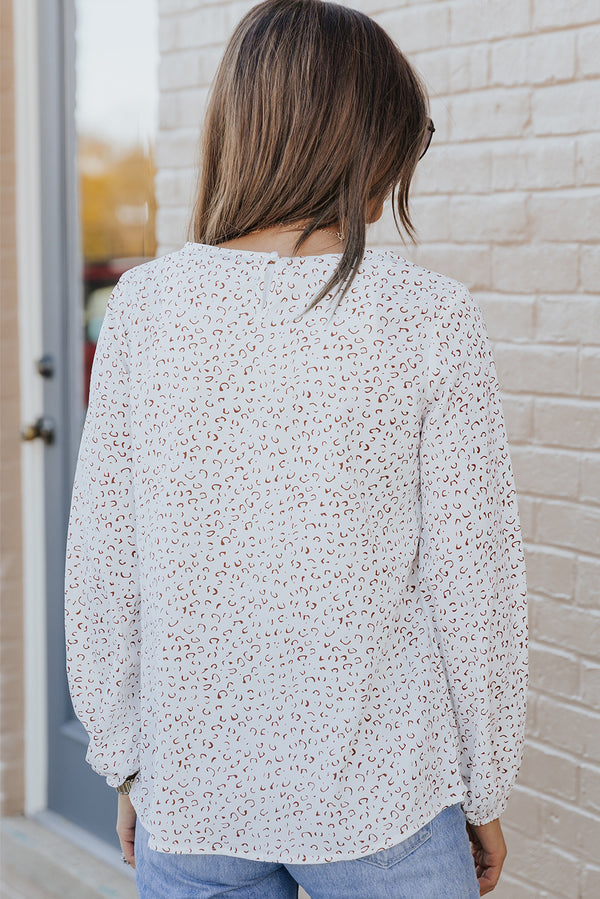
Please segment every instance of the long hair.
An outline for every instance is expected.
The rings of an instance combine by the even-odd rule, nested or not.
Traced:
[[[327,0],[267,0],[253,7],[239,22],[227,45],[211,88],[204,124],[196,201],[188,234],[198,243],[214,245],[241,237],[256,229],[308,220],[293,249],[296,254],[315,229],[340,226],[347,242],[333,274],[312,299],[305,313],[337,287],[338,304],[349,288],[364,257],[368,211],[372,202],[384,202],[391,190],[394,221],[402,237],[401,225],[413,241],[415,234],[408,207],[410,184],[423,146],[428,123],[428,97],[419,77],[392,39],[370,16]]]

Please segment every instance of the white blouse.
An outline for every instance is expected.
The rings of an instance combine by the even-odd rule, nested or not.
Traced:
[[[90,738],[86,761],[114,787],[139,769],[130,797],[154,850],[177,853],[216,853],[278,863],[320,863],[355,859],[399,843],[451,804],[461,802],[469,822],[487,823],[503,812],[522,760],[528,675],[526,574],[515,487],[493,354],[480,308],[463,284],[407,261],[392,251],[367,248],[359,273],[333,316],[332,294],[302,319],[299,314],[333,270],[341,254],[298,257],[188,243],[182,249],[127,271],[112,293],[97,344],[72,496],[65,569],[67,668],[73,705]]]

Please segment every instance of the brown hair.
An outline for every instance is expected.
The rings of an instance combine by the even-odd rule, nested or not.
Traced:
[[[305,310],[309,311],[338,285],[338,303],[349,288],[364,257],[368,210],[373,202],[383,202],[392,190],[393,219],[400,234],[399,219],[411,240],[416,233],[407,208],[410,185],[423,146],[428,124],[428,98],[420,79],[389,35],[370,16],[327,0],[267,0],[253,7],[240,21],[228,43],[212,86],[204,124],[197,195],[190,230],[195,242],[214,245],[241,237],[257,229],[309,220],[294,247],[295,253],[315,229],[339,226],[347,241],[336,269]]]

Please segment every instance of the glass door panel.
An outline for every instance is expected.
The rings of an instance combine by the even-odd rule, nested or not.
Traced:
[[[57,148],[53,175],[60,188],[45,179],[50,224],[45,227],[46,254],[55,268],[57,259],[64,259],[63,270],[52,276],[48,290],[47,331],[64,331],[53,336],[66,365],[58,366],[57,397],[65,397],[66,408],[60,411],[62,400],[57,399],[57,418],[69,432],[67,421],[76,422],[69,439],[58,441],[66,474],[64,478],[46,477],[47,521],[68,515],[76,455],[72,448],[78,444],[88,402],[90,373],[97,339],[110,293],[121,275],[130,268],[156,256],[154,174],[154,155],[158,110],[158,0],[53,0],[42,4],[41,39],[44,49],[43,68],[52,73],[53,85],[41,83],[48,122],[42,127]],[[48,568],[48,664],[49,686],[48,717],[48,807],[116,847],[116,795],[85,761],[88,739],[70,704],[64,659],[63,594],[64,549],[54,544],[53,528],[48,523],[47,554],[57,562]],[[55,496],[60,480],[61,496]],[[76,214],[76,225],[68,226]]]

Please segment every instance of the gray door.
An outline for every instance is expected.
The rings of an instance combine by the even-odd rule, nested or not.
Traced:
[[[48,808],[116,847],[116,792],[84,762],[89,738],[72,710],[66,675],[64,635],[64,566],[67,529],[73,477],[86,406],[94,346],[108,295],[122,272],[155,254],[153,201],[150,145],[146,137],[145,147],[122,145],[115,155],[108,135],[82,133],[82,122],[100,120],[110,86],[88,84],[105,54],[114,54],[115,42],[110,40],[111,33],[127,26],[111,0],[39,0],[40,128],[41,137],[43,322],[44,348],[37,370],[44,381],[44,430],[52,435],[45,447],[45,504],[48,677]],[[91,191],[102,190],[102,184],[86,178],[81,153],[110,158],[105,176],[117,185],[117,209],[101,208],[100,221],[90,220]],[[135,24],[132,4],[145,16],[157,16],[155,3],[148,0],[119,0],[121,12],[129,7],[129,24]],[[155,68],[138,75],[137,89],[154,93]],[[86,102],[98,95],[98,110],[84,108]],[[127,213],[119,217],[119,202]],[[136,88],[135,76],[129,86]]]

